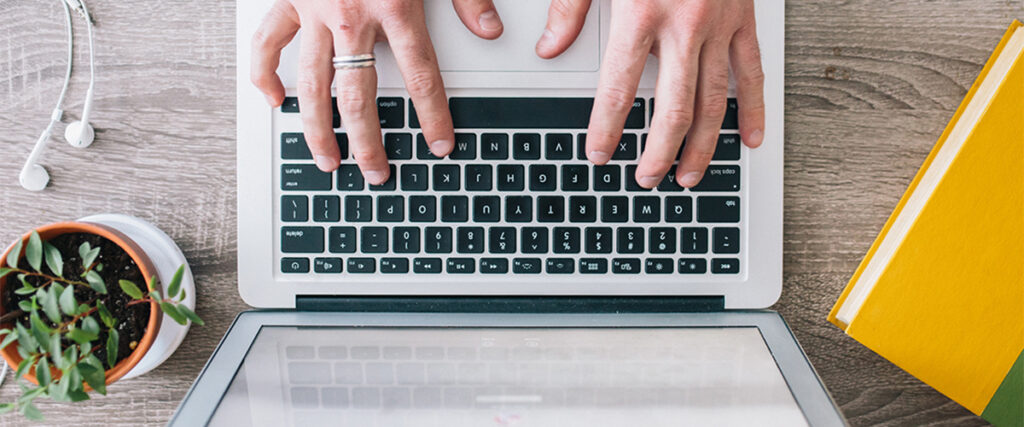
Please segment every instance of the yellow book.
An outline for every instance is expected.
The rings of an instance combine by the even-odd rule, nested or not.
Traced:
[[[1013,22],[831,311],[827,318],[850,336],[986,420],[1000,426],[1024,426],[1024,202],[1024,30],[1020,21]]]

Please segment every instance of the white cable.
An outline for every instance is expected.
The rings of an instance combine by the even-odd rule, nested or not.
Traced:
[[[66,16],[67,38],[68,43],[67,64],[64,82],[58,99],[55,107],[53,111],[48,125],[40,136],[27,159],[26,164],[38,164],[39,158],[55,124],[61,120],[63,113],[62,108],[71,79],[73,56],[72,14],[69,6],[65,1],[61,1],[65,11]],[[90,41],[91,39],[91,25],[90,27]],[[91,51],[91,42],[90,44],[90,53]]]
[[[5,360],[2,360],[3,366],[1,371],[0,369],[0,385],[1,387],[4,383],[6,379],[7,374],[9,370],[9,367]]]

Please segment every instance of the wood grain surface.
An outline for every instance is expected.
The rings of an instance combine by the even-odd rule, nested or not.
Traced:
[[[90,1],[97,24],[97,77],[93,124],[97,130],[96,144],[82,151],[63,143],[63,127],[80,114],[87,78],[87,45],[81,37],[76,47],[76,65],[63,123],[58,125],[42,162],[53,176],[49,189],[39,194],[23,191],[16,181],[21,165],[46,122],[62,83],[65,60],[63,12],[58,1],[0,0],[0,242],[8,242],[35,225],[102,212],[128,213],[154,222],[179,243],[191,263],[198,287],[198,311],[208,325],[195,328],[171,360],[146,376],[117,383],[107,396],[76,405],[41,403],[47,424],[158,425],[166,422],[235,316],[247,308],[236,292],[236,260],[234,0]],[[1024,17],[1024,2],[1007,0],[909,0],[790,0],[786,5],[785,291],[774,308],[783,314],[851,425],[984,425],[983,421],[852,340],[824,321],[827,312],[1011,20]],[[8,402],[17,394],[9,375],[0,399]],[[29,424],[16,415],[0,416],[0,426]],[[76,19],[77,35],[85,35],[83,23]]]

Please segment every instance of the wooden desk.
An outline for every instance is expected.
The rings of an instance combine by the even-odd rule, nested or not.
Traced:
[[[41,403],[49,424],[80,422],[126,425],[165,424],[234,317],[247,307],[236,294],[235,97],[235,2],[230,0],[180,0],[136,2],[89,2],[97,22],[96,144],[83,151],[63,143],[63,124],[58,125],[43,160],[53,179],[45,193],[28,193],[17,184],[18,171],[48,117],[62,82],[65,60],[63,12],[58,2],[0,1],[0,158],[0,242],[7,243],[32,226],[102,212],[121,212],[145,218],[167,231],[185,251],[196,277],[199,295],[198,311],[208,326],[193,328],[186,342],[164,366],[142,378],[116,383],[109,396],[76,405]],[[851,425],[912,424],[975,425],[985,422],[847,337],[824,320],[827,312],[1012,18],[1024,18],[1024,3],[1004,0],[966,1],[790,1],[787,5],[786,82],[785,292],[774,308],[784,315]],[[85,38],[80,36],[65,123],[79,116],[87,80]],[[8,382],[0,391],[1,401],[11,401],[16,388]],[[0,424],[27,425],[19,416],[6,415]],[[85,34],[81,19],[76,19],[77,36]]]

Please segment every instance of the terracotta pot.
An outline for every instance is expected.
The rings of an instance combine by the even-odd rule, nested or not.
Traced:
[[[153,263],[143,250],[130,238],[114,228],[101,224],[81,222],[61,222],[43,226],[36,229],[43,241],[47,241],[64,234],[73,233],[87,233],[101,236],[115,243],[131,257],[139,268],[148,285],[148,280],[158,273]],[[163,315],[156,302],[151,302],[149,319],[145,333],[136,347],[128,357],[119,361],[113,368],[107,370],[105,376],[108,385],[122,378],[139,363],[150,349],[159,332]],[[0,354],[14,370],[23,359],[18,353],[16,342],[0,350]],[[0,279],[0,296],[8,280],[13,274]],[[27,372],[25,378],[36,384],[34,369]],[[0,265],[5,265],[8,254],[12,248],[9,247],[0,258]],[[22,236],[23,245],[28,243],[30,232]]]

